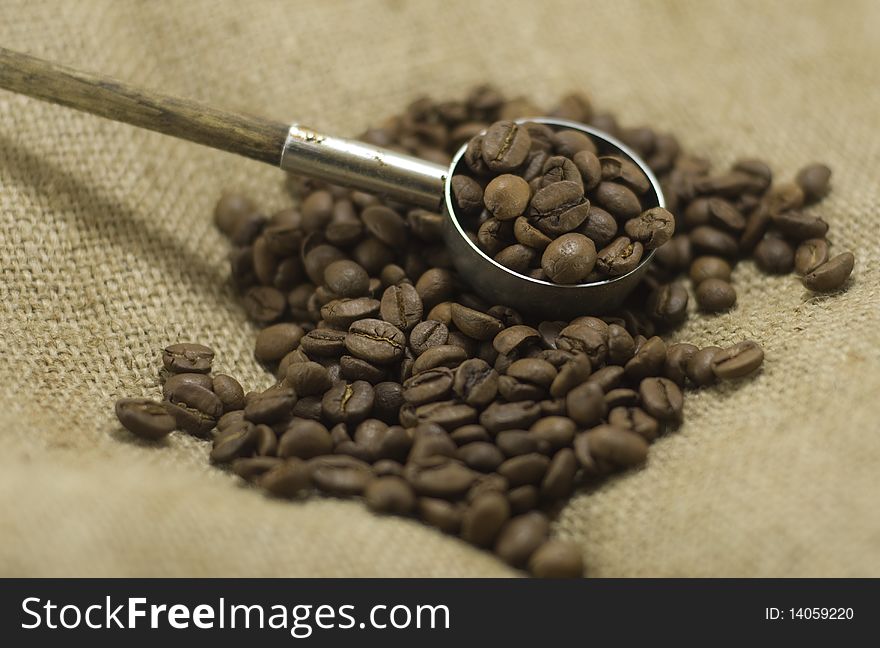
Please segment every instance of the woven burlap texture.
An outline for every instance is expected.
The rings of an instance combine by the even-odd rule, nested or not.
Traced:
[[[880,6],[877,2],[433,2],[152,2],[4,0],[0,38],[4,46],[231,109],[309,123],[339,134],[355,134],[425,92],[440,98],[458,97],[483,80],[546,104],[570,89],[582,89],[629,126],[644,123],[675,132],[689,150],[706,154],[719,169],[739,157],[761,155],[786,179],[805,163],[820,159],[834,168],[833,194],[813,211],[829,220],[834,249],[856,251],[856,270],[846,293],[810,296],[793,276],[765,277],[744,262],[734,272],[740,303],[725,316],[693,315],[673,339],[722,345],[753,337],[766,347],[766,365],[756,378],[688,394],[683,428],[655,443],[647,466],[573,498],[554,525],[554,533],[580,544],[591,576],[880,576],[880,398],[880,242],[877,235],[880,90],[878,77]],[[491,556],[410,520],[374,517],[357,502],[315,499],[302,503],[274,502],[208,465],[206,444],[175,433],[160,447],[136,441],[116,424],[111,404],[120,396],[156,395],[159,349],[175,341],[205,340],[218,351],[216,366],[255,388],[272,382],[252,358],[254,333],[228,281],[227,242],[212,228],[211,208],[223,189],[244,189],[269,210],[288,204],[277,169],[0,91],[0,430],[0,576],[36,576],[508,576],[516,573]]]

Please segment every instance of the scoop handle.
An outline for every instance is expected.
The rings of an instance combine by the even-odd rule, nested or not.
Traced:
[[[323,135],[299,126],[217,109],[198,102],[137,88],[107,77],[89,73],[0,47],[0,88],[211,147],[282,167],[287,170],[340,185],[386,195],[400,201],[430,208],[440,208],[448,168],[405,155],[356,141]]]

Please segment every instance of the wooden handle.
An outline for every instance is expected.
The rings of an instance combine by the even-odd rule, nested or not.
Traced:
[[[223,111],[195,102],[132,87],[109,78],[86,73],[27,55],[0,48],[0,87],[46,101],[63,105],[121,122],[130,124],[272,164],[279,164],[289,128],[287,124]]]

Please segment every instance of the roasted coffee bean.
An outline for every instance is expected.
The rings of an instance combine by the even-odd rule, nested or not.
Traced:
[[[503,249],[492,257],[495,261],[515,272],[522,274],[526,273],[537,255],[535,249],[521,244],[513,244]]]
[[[472,443],[481,442],[490,442],[491,438],[483,426],[476,424],[470,424],[457,428],[451,432],[450,436],[459,447]]]
[[[672,381],[666,378],[658,377],[649,377],[641,381],[639,388],[642,406],[647,413],[661,421],[675,421],[680,419],[683,402],[683,398],[680,388]]]
[[[374,477],[367,463],[353,457],[342,455],[329,455],[314,458],[308,461],[312,481],[317,488],[332,495],[345,496],[361,495]]]
[[[587,355],[593,367],[599,367],[605,363],[607,356],[607,334],[599,331],[587,324],[571,324],[561,331],[557,340],[558,349],[575,353],[583,353]]]
[[[541,187],[557,182],[564,181],[572,181],[582,185],[584,184],[578,169],[572,160],[563,156],[553,156],[546,159],[542,168],[542,176],[540,182]]]
[[[724,231],[708,226],[699,226],[692,230],[690,234],[691,243],[697,254],[719,256],[732,259],[737,257],[739,247],[737,241],[732,235]]]
[[[490,218],[479,226],[476,236],[476,241],[481,250],[490,256],[495,257],[508,246],[514,242],[514,226],[512,221],[502,221],[494,218]]]
[[[406,224],[402,217],[394,210],[381,205],[376,205],[365,208],[361,214],[361,218],[368,232],[381,242],[393,249],[399,249],[405,247],[407,243],[407,237]]]
[[[478,547],[489,547],[493,545],[501,529],[510,517],[511,512],[509,503],[503,494],[495,492],[485,492],[475,498],[465,510],[462,516],[461,533],[464,540]]]
[[[750,214],[746,222],[746,226],[741,236],[739,244],[739,249],[742,254],[747,254],[751,253],[756,245],[764,236],[771,222],[771,215],[769,207],[766,201],[762,201]]]
[[[723,258],[715,256],[699,256],[691,263],[689,271],[689,276],[694,285],[698,286],[703,280],[712,278],[726,281],[730,281],[732,270],[730,264]]]
[[[673,236],[670,241],[655,250],[654,259],[658,264],[671,270],[679,270],[687,268],[692,258],[690,239],[688,235],[679,234]]]
[[[504,403],[496,401],[485,408],[479,417],[479,422],[491,433],[496,433],[505,430],[529,428],[541,415],[541,409],[538,403],[531,401],[521,401],[513,403]]]
[[[447,499],[456,499],[464,495],[476,479],[477,474],[456,460],[447,457],[435,456],[416,462],[410,462],[405,466],[404,475],[407,480],[419,495]]]
[[[469,467],[480,472],[491,472],[497,469],[506,458],[500,449],[492,443],[477,441],[460,446],[454,455]]]
[[[286,460],[265,472],[257,480],[257,484],[271,494],[280,497],[297,497],[307,492],[312,484],[311,470],[307,462],[294,458]]]
[[[584,199],[583,188],[578,182],[566,181],[559,181],[537,190],[530,203],[529,213],[533,220],[534,225],[548,236],[553,237],[575,230],[582,224],[589,214],[590,203]]]
[[[800,170],[796,176],[795,181],[802,191],[804,196],[804,201],[808,203],[814,202],[824,197],[829,191],[830,185],[831,169],[823,164],[815,163],[806,166]]]
[[[257,211],[255,204],[246,196],[238,193],[229,192],[231,193],[224,193],[218,201],[214,210],[214,221],[217,227],[227,236],[231,236],[235,231],[239,223],[249,215]]]
[[[709,346],[700,349],[692,355],[686,366],[687,377],[697,386],[704,386],[712,384],[716,381],[716,377],[712,369],[712,365],[715,355],[721,351],[720,347],[714,346]]]
[[[455,534],[459,531],[462,521],[463,508],[442,499],[425,497],[418,499],[417,509],[417,513],[424,522],[448,534]]]
[[[537,444],[536,448],[544,454],[552,453],[571,444],[576,430],[575,421],[563,416],[547,416],[535,422],[530,429],[530,434]]]
[[[321,403],[322,414],[329,422],[334,424],[344,422],[350,424],[355,424],[367,418],[373,408],[374,400],[374,394],[373,387],[365,381],[357,381],[350,383],[342,381],[336,383],[324,393]]]
[[[286,322],[269,326],[261,330],[256,339],[254,355],[260,362],[277,362],[297,347],[306,332],[296,324]]]
[[[794,266],[796,273],[803,276],[813,271],[827,261],[829,257],[829,245],[827,241],[820,238],[804,240],[798,247],[795,253]]]
[[[667,347],[667,351],[663,369],[663,375],[682,387],[685,385],[687,375],[686,370],[687,365],[698,350],[697,346],[687,343],[676,343]]]
[[[213,390],[213,381],[210,375],[199,373],[177,373],[168,376],[163,386],[163,397],[168,401],[175,390],[186,384],[195,384],[209,390]]]
[[[442,322],[428,319],[415,325],[410,333],[409,341],[410,347],[417,356],[431,348],[447,344],[449,331],[447,326]]]
[[[701,310],[711,312],[718,312],[728,310],[734,306],[736,302],[736,293],[733,287],[727,282],[721,279],[713,278],[708,278],[701,282],[697,287],[695,293],[698,306]]]
[[[682,323],[687,317],[688,292],[680,283],[672,283],[658,286],[649,296],[646,306],[648,314],[654,322],[661,326],[671,327]]]
[[[531,556],[546,539],[549,533],[549,522],[544,514],[537,512],[529,512],[510,519],[502,528],[495,545],[495,552],[502,560],[516,567],[520,567],[526,564]]]
[[[402,477],[404,465],[394,460],[387,459],[382,459],[373,464],[372,468],[374,473],[377,477],[392,476]]]
[[[367,507],[376,512],[400,515],[406,515],[413,511],[416,505],[416,496],[411,487],[405,480],[398,476],[383,476],[369,482],[364,490],[364,496]]]
[[[854,257],[850,252],[845,252],[834,257],[817,267],[802,278],[803,285],[810,290],[818,292],[828,292],[836,290],[844,285],[852,272],[854,265]]]
[[[643,245],[645,250],[652,250],[661,246],[671,239],[675,229],[675,219],[671,213],[660,207],[654,207],[643,212],[636,217],[626,221],[624,228],[627,235],[634,241],[638,241]]]
[[[210,373],[214,356],[214,351],[208,347],[200,344],[190,343],[177,343],[165,348],[162,359],[164,368],[171,373]]]
[[[374,236],[369,236],[356,245],[351,252],[352,258],[358,263],[372,276],[377,275],[383,267],[393,262],[395,258],[395,254],[393,249]],[[329,260],[336,261],[336,257]]]
[[[275,456],[277,452],[278,439],[275,430],[271,427],[265,424],[260,424],[255,426],[254,432],[255,438],[255,453],[259,456]]]
[[[498,389],[498,373],[484,361],[479,359],[470,359],[461,363],[455,371],[453,388],[457,396],[466,403],[473,406],[485,406],[494,400]]]
[[[372,415],[387,423],[397,422],[399,410],[404,403],[402,392],[403,388],[398,382],[380,382],[374,386],[374,404],[372,410]]]
[[[592,366],[589,357],[584,353],[577,353],[572,359],[564,364],[560,369],[550,385],[550,395],[556,398],[562,398],[573,389],[586,381],[589,377],[592,370]]]
[[[483,190],[479,183],[464,174],[457,174],[452,177],[451,184],[452,194],[455,199],[457,208],[462,215],[474,215],[479,213],[483,208]]]
[[[444,367],[438,367],[417,374],[406,380],[403,384],[403,397],[405,401],[414,405],[418,405],[447,399],[453,387],[454,374],[451,369]]]
[[[531,190],[527,182],[519,176],[508,174],[503,174],[493,179],[486,187],[483,198],[486,209],[496,218],[501,221],[512,220],[524,214],[529,202]]]
[[[161,403],[143,398],[124,398],[116,401],[115,408],[116,415],[121,424],[132,433],[139,437],[151,440],[158,440],[163,438],[176,428],[176,420]]]
[[[603,209],[595,205],[591,205],[586,218],[577,230],[577,232],[589,238],[594,242],[596,249],[600,249],[606,246],[616,237],[618,229],[617,223],[613,216]]]
[[[244,410],[246,419],[255,423],[275,423],[289,419],[297,400],[296,392],[292,389],[281,386],[277,386],[258,394],[252,399],[248,400]]]
[[[232,425],[244,420],[244,412],[243,409],[229,412],[226,413],[217,420],[217,430],[221,432]]]
[[[228,412],[243,409],[245,404],[244,391],[240,383],[234,378],[225,374],[218,374],[213,377],[212,385],[212,389],[222,403],[224,412]]]
[[[538,451],[538,438],[525,430],[506,430],[498,433],[495,439],[495,443],[506,457],[513,457],[536,452]]]
[[[497,469],[499,474],[506,478],[512,487],[528,484],[536,484],[540,482],[549,467],[550,461],[545,455],[538,453],[530,453],[516,456],[506,460]]]
[[[828,230],[828,223],[818,217],[810,215],[797,211],[788,211],[773,216],[772,221],[773,226],[788,238],[797,241],[824,237]]]
[[[262,456],[256,457],[246,457],[234,459],[231,464],[232,472],[246,481],[251,482],[257,481],[264,474],[282,464],[282,460],[276,457]]]
[[[642,345],[634,356],[626,364],[624,369],[626,376],[630,381],[637,382],[646,377],[658,375],[661,371],[666,360],[667,349],[666,345],[660,337],[654,336],[648,340]]]
[[[621,157],[612,155],[599,157],[601,172],[603,180],[618,182],[630,188],[638,194],[646,193],[650,188],[650,182],[647,177],[637,165],[630,161]]]
[[[308,459],[321,455],[330,454],[333,450],[333,443],[329,432],[320,422],[304,419],[293,421],[281,437],[279,441],[277,452],[278,456],[283,458],[292,457],[297,457],[301,459]]]
[[[581,234],[569,233],[559,237],[549,243],[543,253],[541,261],[542,268],[550,280],[562,284],[572,284],[584,282],[596,264],[597,256],[596,249],[593,241]]]
[[[528,563],[529,571],[538,578],[567,579],[583,577],[584,567],[581,550],[576,545],[559,540],[551,539],[542,544],[532,555]]]
[[[781,238],[770,236],[765,236],[763,240],[758,243],[754,250],[753,255],[756,263],[760,269],[767,273],[774,274],[786,274],[792,270],[794,262],[794,250],[788,242]]]
[[[256,426],[248,421],[241,421],[240,423],[231,427],[220,433],[215,437],[210,455],[210,460],[215,463],[227,463],[237,458],[249,456],[253,451],[257,442]]]
[[[507,497],[510,504],[512,514],[519,515],[526,513],[533,510],[538,507],[539,501],[539,492],[537,487],[533,485],[525,485],[510,489],[507,493]]]
[[[350,298],[366,296],[369,285],[369,276],[363,267],[351,260],[344,259],[330,263],[323,271],[323,285],[337,296]]]
[[[567,415],[579,425],[586,427],[597,424],[607,412],[602,388],[594,382],[586,382],[566,393],[566,407]]]
[[[526,129],[512,121],[500,121],[491,125],[482,138],[480,149],[483,161],[489,169],[495,172],[509,171],[515,169],[525,161],[531,146],[531,137]]]
[[[647,458],[648,445],[643,437],[627,429],[608,424],[604,424],[593,428],[578,436],[585,438],[593,462],[606,463],[615,467],[628,468],[644,464]]]
[[[403,331],[410,331],[421,321],[423,313],[423,306],[422,301],[414,286],[406,283],[398,285],[389,286],[384,292],[382,297],[380,311],[382,319]]]
[[[285,311],[286,299],[282,292],[271,286],[256,286],[248,289],[243,298],[243,305],[249,317],[261,324],[268,324],[280,318]]]
[[[287,368],[286,379],[287,384],[294,389],[295,393],[300,397],[321,395],[327,391],[332,385],[329,374],[326,368],[315,362],[308,361],[292,364]]]
[[[399,361],[403,357],[406,344],[406,337],[402,331],[390,323],[376,319],[365,319],[354,322],[349,328],[344,340],[345,346],[351,354],[368,362],[384,365]]]
[[[434,423],[448,430],[453,430],[461,426],[475,422],[477,417],[477,411],[471,406],[453,401],[437,401],[416,407],[415,416],[417,423]]]
[[[543,250],[550,244],[552,240],[542,232],[531,224],[527,218],[520,216],[514,222],[513,233],[517,242],[523,245],[539,250]]]
[[[745,340],[714,355],[711,365],[714,373],[717,377],[722,379],[741,378],[753,372],[763,363],[764,355],[762,348],[755,342],[751,340]]]
[[[635,341],[625,328],[617,324],[609,324],[607,336],[608,360],[612,364],[623,365],[635,354]],[[681,301],[680,297],[674,295],[669,298],[670,305]]]
[[[546,500],[552,501],[561,499],[570,495],[574,487],[574,482],[578,467],[578,463],[571,448],[563,448],[554,454],[541,483],[540,490],[540,495]]]
[[[643,254],[643,247],[641,243],[632,241],[626,237],[618,237],[607,246],[598,252],[596,266],[599,271],[610,276],[618,276],[632,272],[640,262]]]
[[[549,387],[557,375],[557,370],[553,365],[545,360],[538,358],[527,358],[515,361],[507,369],[507,377],[511,377],[526,383],[530,383],[545,389]]]
[[[532,327],[520,324],[509,327],[503,330],[496,335],[493,340],[493,347],[498,353],[505,354],[513,353],[525,345],[536,342],[540,337],[539,332]]]
[[[464,306],[460,304],[454,303],[451,307],[451,313],[452,321],[459,330],[466,335],[477,340],[492,340],[503,328],[503,324],[495,318],[485,313]]]
[[[445,344],[429,348],[416,358],[412,368],[413,375],[438,367],[447,367],[454,368],[467,359],[467,352],[461,347],[450,344]]]
[[[639,407],[631,406],[619,406],[614,408],[609,412],[608,419],[609,424],[620,428],[627,429],[638,434],[647,441],[651,442],[658,436],[660,427],[658,421]]]
[[[422,300],[424,309],[430,312],[431,308],[444,301],[448,301],[453,296],[455,284],[453,277],[448,270],[440,268],[431,268],[423,273],[418,279],[415,285],[417,291]],[[429,312],[429,319],[435,319],[430,317]]]
[[[169,403],[174,406],[170,410],[177,420],[178,427],[193,434],[203,434],[213,429],[217,421],[223,413],[223,403],[213,391],[193,383],[186,383],[178,387],[169,394]]]
[[[626,407],[638,405],[640,399],[639,394],[635,390],[623,387],[618,387],[605,392],[603,400],[605,404],[605,409],[609,410],[619,406],[624,406]]]

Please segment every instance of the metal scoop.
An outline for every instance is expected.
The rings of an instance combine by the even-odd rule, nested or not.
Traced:
[[[138,89],[104,77],[84,73],[51,62],[0,48],[0,88],[6,89],[280,166],[284,170],[347,187],[385,196],[400,202],[444,213],[444,238],[458,272],[481,297],[493,304],[502,304],[549,319],[606,312],[620,305],[644,275],[653,256],[651,251],[632,272],[607,280],[574,285],[562,285],[534,279],[510,270],[487,256],[469,238],[456,214],[449,181],[456,171],[467,146],[461,147],[448,167],[358,141],[330,136],[297,124],[290,125],[254,117],[230,113],[187,100]],[[537,118],[519,121],[533,121],[556,127],[579,130],[590,136],[602,153],[619,155],[635,163],[648,177],[652,189],[644,196],[648,207],[666,205],[659,183],[644,161],[620,141],[589,126],[561,119]]]

